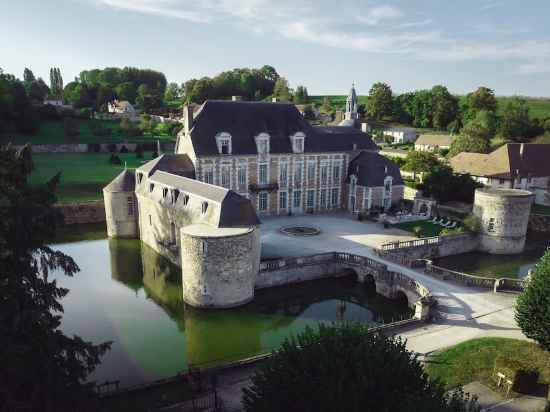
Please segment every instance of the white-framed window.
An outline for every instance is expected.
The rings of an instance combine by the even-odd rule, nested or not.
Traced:
[[[259,164],[258,183],[261,184],[267,184],[268,182],[268,164],[266,163],[261,163]]]
[[[229,165],[222,165],[220,169],[221,185],[221,186],[229,189],[230,187],[230,177],[231,173]]]
[[[333,188],[331,192],[331,204],[333,207],[337,207],[339,204],[339,192],[338,188]]]
[[[340,181],[340,165],[335,164],[333,167],[332,172],[333,184],[338,184]]]
[[[327,185],[328,183],[328,165],[326,164],[321,164],[320,169],[320,175],[321,185]]]
[[[294,185],[301,185],[302,180],[303,166],[302,162],[296,162],[294,165]]]
[[[154,185],[152,182],[149,186],[149,192],[150,192],[152,193],[154,189]]]
[[[495,227],[495,220],[494,218],[490,218],[488,224],[487,231],[490,232],[494,232],[495,230],[494,225]]]
[[[138,173],[137,176],[138,184],[140,184],[141,183],[143,178],[143,174],[142,173]]]
[[[307,178],[308,182],[314,182],[315,180],[315,173],[316,165],[315,161],[308,161],[307,170]]]
[[[188,194],[184,194],[183,199],[183,205],[186,206],[188,205],[189,201],[189,196]]]
[[[214,182],[214,176],[213,167],[211,166],[206,166],[208,167],[204,167],[204,182],[206,183],[213,184]]]
[[[162,193],[163,198],[166,198],[168,193],[168,188],[163,188]]]
[[[288,201],[287,197],[287,193],[286,191],[282,191],[280,192],[279,193],[279,209],[287,209],[287,201]]]
[[[237,175],[238,185],[241,186],[245,186],[246,184],[246,171],[247,173],[246,165],[238,165],[237,168]]]
[[[321,189],[320,194],[320,207],[325,209],[328,207],[327,202],[327,190],[325,189]]]
[[[372,188],[365,188],[364,195],[364,208],[368,210],[370,210],[372,206]]]
[[[304,151],[305,134],[301,132],[298,132],[291,136],[292,149],[294,153],[303,153]]]
[[[267,211],[268,207],[268,193],[266,192],[261,192],[259,195],[259,201],[258,206],[260,211]]]
[[[288,182],[288,164],[285,162],[279,164],[279,186],[284,187],[286,187]]]
[[[384,185],[385,193],[387,194],[391,193],[392,187],[392,180],[393,180],[391,176],[387,176],[384,181]]]
[[[127,208],[128,216],[134,216],[134,200],[132,196],[128,196],[130,197],[127,197]]]
[[[313,209],[315,205],[314,198],[315,200],[315,190],[308,190],[307,192],[306,207],[309,209]]]
[[[231,154],[232,152],[232,141],[231,136],[229,133],[225,132],[221,132],[216,135],[216,141],[219,153],[222,154]]]
[[[261,133],[255,137],[255,140],[258,154],[268,154],[270,151],[270,138],[269,134],[265,133]]]
[[[173,204],[176,203],[180,193],[181,192],[177,189],[173,189],[171,193],[171,199]]]
[[[301,206],[301,195],[302,195],[300,190],[295,190],[293,193],[293,207],[296,208],[300,208]]]
[[[201,210],[202,214],[206,214],[206,213],[208,209],[208,202],[204,201],[203,201],[201,206]]]

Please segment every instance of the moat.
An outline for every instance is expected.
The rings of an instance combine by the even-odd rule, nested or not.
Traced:
[[[286,336],[322,321],[357,321],[372,324],[388,323],[411,315],[406,303],[391,301],[375,293],[373,289],[356,282],[353,276],[323,280],[257,291],[254,301],[242,308],[227,310],[198,310],[185,305],[182,300],[180,269],[175,267],[139,241],[98,239],[57,244],[56,248],[73,257],[82,270],[72,278],[54,274],[60,285],[71,290],[63,302],[65,311],[61,328],[68,334],[76,334],[92,342],[113,341],[112,348],[90,379],[100,382],[108,380],[120,380],[122,386],[138,384],[174,375],[186,369],[190,364],[201,367],[211,366],[268,352],[279,345]],[[92,233],[91,237],[102,237],[98,233]]]

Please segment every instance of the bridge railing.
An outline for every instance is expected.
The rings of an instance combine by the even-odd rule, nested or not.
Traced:
[[[434,237],[430,237],[418,239],[409,240],[405,241],[389,242],[381,245],[380,249],[387,251],[417,247],[429,245],[435,245],[440,244],[441,240],[439,236]]]

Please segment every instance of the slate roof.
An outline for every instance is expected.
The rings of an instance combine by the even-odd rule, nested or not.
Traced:
[[[513,143],[502,146],[489,154],[465,153],[461,153],[450,159],[450,163],[456,173],[468,173],[475,176],[480,176],[504,178],[511,178],[518,175],[523,176],[541,177],[550,176],[550,144],[528,144]]]
[[[132,171],[125,169],[117,176],[106,186],[102,189],[109,192],[133,192],[135,188],[135,176],[134,171]]]
[[[359,149],[372,150],[377,150],[377,146],[372,141],[369,135],[350,127],[344,127],[337,131],[335,127],[313,127],[306,121],[293,104],[285,103],[278,103],[207,100],[195,115],[193,126],[190,132],[191,139],[196,155],[201,156],[207,156],[218,155],[215,137],[218,132],[228,132],[232,137],[232,155],[257,154],[257,149],[254,137],[263,132],[270,134],[270,153],[292,153],[290,136],[297,132],[302,132],[306,135],[304,153],[310,153],[340,151],[352,151],[354,142]]]
[[[208,201],[212,201],[220,204],[219,219],[216,223],[216,227],[223,228],[246,227],[259,225],[261,223],[250,201],[246,198],[232,191],[219,186],[208,184],[194,179],[176,175],[158,170],[149,178],[149,182],[156,183],[180,190],[186,193],[203,198]]]
[[[357,176],[357,184],[362,186],[371,187],[379,187],[384,186],[384,180],[387,176],[391,176],[393,179],[392,185],[403,185],[403,181],[401,175],[400,170],[397,164],[377,153],[367,152],[361,152],[351,161],[348,170],[348,177],[347,181],[349,182],[349,176],[353,174]]]
[[[190,158],[185,154],[163,154],[150,161],[138,168],[138,171],[145,173],[149,178],[155,171],[160,170],[174,174],[191,178],[194,178],[195,174],[194,166]]]
[[[442,146],[450,146],[453,140],[454,140],[454,136],[443,134],[421,134],[415,142],[415,145],[421,145]]]

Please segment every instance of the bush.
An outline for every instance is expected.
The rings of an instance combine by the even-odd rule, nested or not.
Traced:
[[[464,218],[464,219],[462,223],[462,227],[466,230],[471,233],[479,233],[481,229],[481,223],[480,219],[476,216],[472,214],[471,214]]]
[[[121,165],[122,163],[122,162],[119,156],[113,153],[110,157],[109,159],[109,163],[115,165]]]
[[[144,157],[143,154],[143,146],[141,144],[137,144],[136,146],[135,153],[137,158],[142,159]]]
[[[158,151],[155,149],[152,154],[152,158],[154,159],[158,157],[159,155]]]
[[[413,229],[413,231],[416,237],[419,238],[421,237],[422,233],[422,228],[419,226],[415,226]]]

